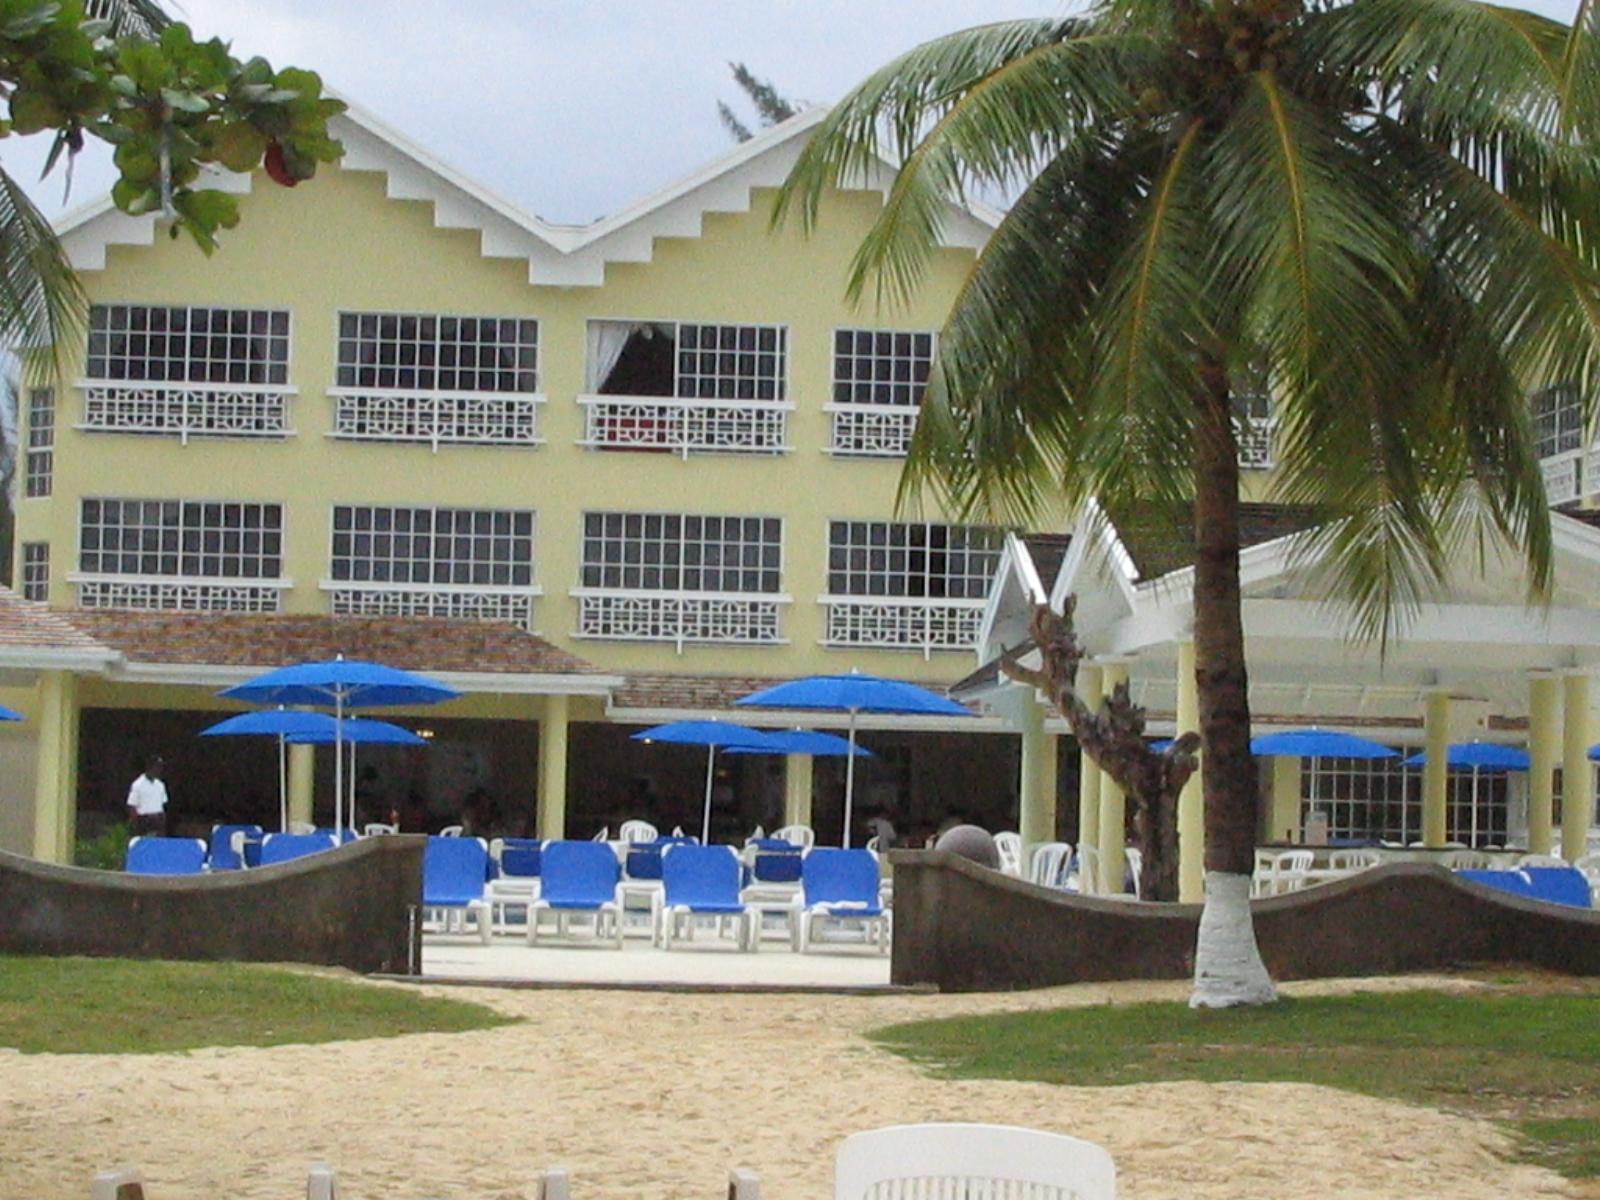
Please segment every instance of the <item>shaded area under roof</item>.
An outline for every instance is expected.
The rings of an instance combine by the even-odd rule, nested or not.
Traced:
[[[1192,566],[1196,559],[1192,504],[1177,505],[1145,504],[1115,511],[1108,508],[1106,513],[1138,571],[1140,583]],[[1254,502],[1244,502],[1239,505],[1240,546],[1244,549],[1315,528],[1322,520],[1312,507]]]
[[[1040,580],[1047,593],[1051,590],[1064,562],[1072,541],[1072,534],[1053,534],[1031,533],[1018,537],[1028,552]]]

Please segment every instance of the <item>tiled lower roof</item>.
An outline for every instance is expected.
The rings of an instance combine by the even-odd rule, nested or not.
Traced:
[[[261,614],[140,612],[83,610],[70,613],[72,623],[134,663],[267,667],[346,656],[419,671],[501,674],[572,675],[606,674],[602,669],[512,624],[435,618],[355,617]]]
[[[24,600],[12,589],[0,585],[0,646],[53,651],[77,651],[110,654],[108,648],[77,626],[67,615],[49,609],[43,604]]]
[[[1113,526],[1136,566],[1141,581],[1153,579],[1193,565],[1196,559],[1192,508],[1187,504],[1171,506],[1148,504],[1124,511],[1109,513]],[[1239,506],[1240,548],[1247,548],[1314,528],[1323,520],[1314,510],[1303,506],[1242,501]]]

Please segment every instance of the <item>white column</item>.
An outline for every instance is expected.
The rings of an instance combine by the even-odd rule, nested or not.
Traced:
[[[1099,809],[1099,839],[1100,861],[1103,888],[1108,894],[1122,893],[1125,874],[1126,825],[1124,791],[1109,775],[1102,773]],[[1110,696],[1117,686],[1127,682],[1127,666],[1120,664],[1106,664],[1102,673],[1102,694]]]
[[[1103,774],[1098,766],[1087,753],[1079,749],[1080,766],[1078,807],[1078,844],[1099,847],[1100,802]],[[1097,666],[1080,666],[1076,682],[1076,689],[1083,702],[1091,708],[1097,706],[1102,690],[1102,669]]]
[[[1586,754],[1591,743],[1590,694],[1589,679],[1587,673],[1571,673],[1563,678],[1563,773],[1561,839],[1561,853],[1570,863],[1584,854],[1594,811],[1594,770]]]
[[[1553,809],[1553,772],[1559,761],[1562,733],[1559,713],[1560,691],[1558,681],[1552,674],[1534,674],[1529,678],[1529,742],[1530,768],[1528,778],[1528,851],[1538,854],[1550,854],[1552,845]]]
[[[1044,727],[1045,709],[1032,688],[1028,688],[1023,703],[1018,828],[1023,847],[1023,867],[1025,874],[1034,849],[1041,843],[1054,840],[1056,824],[1055,738],[1046,733]]]
[[[565,817],[567,782],[568,729],[569,704],[566,695],[545,696],[539,735],[537,815],[537,837],[558,840],[565,837]]]
[[[1423,777],[1422,810],[1422,840],[1427,847],[1442,847],[1447,839],[1447,759],[1449,735],[1450,697],[1446,690],[1432,690],[1426,694],[1424,726],[1426,758]]]
[[[812,822],[813,762],[811,755],[787,755],[785,761],[785,796],[784,823],[810,826]]]
[[[1177,812],[1179,856],[1179,900],[1184,903],[1201,903],[1204,898],[1204,802],[1201,771],[1197,769],[1186,782],[1178,797]],[[1199,730],[1199,708],[1194,645],[1191,639],[1178,645],[1176,724],[1175,736]]]

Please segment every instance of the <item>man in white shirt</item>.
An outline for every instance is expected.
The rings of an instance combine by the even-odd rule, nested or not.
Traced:
[[[164,767],[163,759],[155,754],[147,762],[144,772],[133,781],[127,799],[128,820],[136,836],[164,835],[166,828],[167,791],[161,777]]]

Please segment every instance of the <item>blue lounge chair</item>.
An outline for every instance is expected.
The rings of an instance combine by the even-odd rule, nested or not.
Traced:
[[[173,837],[144,836],[134,838],[129,842],[124,869],[129,873],[147,875],[194,875],[204,872],[206,857],[206,844],[201,839]]]
[[[346,844],[358,840],[360,835],[352,828],[346,827],[339,831],[332,827],[317,827],[316,833],[332,840],[335,845]]]
[[[263,836],[262,826],[253,824],[213,825],[210,841],[208,865],[212,871],[237,870],[249,866],[259,865],[260,842]],[[234,834],[244,834],[243,858],[233,847]]]
[[[313,854],[333,849],[335,844],[332,837],[320,833],[304,834],[275,833],[266,835],[263,841],[260,862],[263,867],[286,862]]]
[[[502,842],[502,847],[499,862],[501,876],[507,878],[535,878],[541,875],[542,840],[529,838],[504,838]]]
[[[1499,890],[1549,903],[1589,909],[1591,900],[1588,882],[1581,872],[1571,868],[1530,868],[1509,870],[1462,870],[1455,872],[1459,877]]]
[[[803,846],[776,838],[757,838],[749,842],[751,881],[760,884],[795,884],[801,880]]]
[[[668,951],[680,935],[692,941],[695,916],[714,918],[718,937],[723,936],[730,918],[735,918],[740,947],[747,947],[751,941],[750,912],[740,898],[742,870],[738,856],[731,847],[679,845],[670,848],[662,857],[663,898],[661,944]]]
[[[423,908],[425,921],[434,921],[444,933],[465,933],[465,918],[474,919],[480,941],[487,946],[491,937],[491,910],[485,896],[490,862],[486,845],[481,839],[473,838],[430,836],[425,844],[423,864]]]
[[[617,949],[622,948],[623,924],[619,895],[620,863],[610,846],[602,842],[552,841],[544,846],[541,858],[541,895],[529,907],[527,939],[529,945],[538,945],[541,916],[547,913],[555,915],[557,937],[568,937],[573,916],[592,918],[595,939],[609,934]]]
[[[509,917],[515,912],[525,920],[528,906],[540,895],[541,880],[542,840],[530,838],[503,838],[491,843],[491,861],[498,852],[499,871],[489,881],[486,897],[490,905],[493,926],[500,931],[509,931],[513,925]]]
[[[879,865],[876,856],[864,849],[814,848],[806,854],[802,867],[802,894],[796,934],[800,951],[807,952],[820,923],[860,928],[882,953],[887,954],[890,946],[891,914],[881,905]]]

